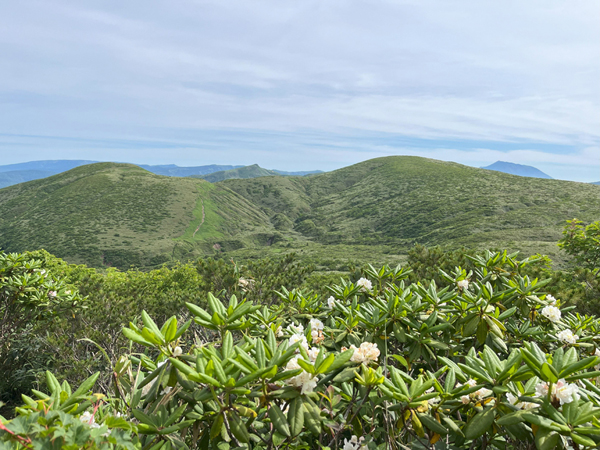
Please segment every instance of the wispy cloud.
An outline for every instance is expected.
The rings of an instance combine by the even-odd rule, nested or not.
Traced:
[[[485,166],[497,159],[533,164],[555,177],[581,179],[600,163],[600,74],[598,17],[600,4],[595,0],[572,3],[535,0],[526,2],[368,1],[185,1],[76,3],[58,0],[48,2],[26,0],[0,4],[0,134],[60,137],[64,140],[35,138],[36,146],[25,137],[0,138],[0,155],[7,163],[49,157],[49,153],[88,159],[109,159],[186,164],[255,162],[268,166],[277,163],[282,170],[305,166],[328,169],[380,154],[415,152],[439,159],[472,160],[476,153]],[[434,141],[425,150],[416,143],[424,139]],[[510,149],[501,148],[500,142],[514,144]],[[78,148],[68,139],[82,139]]]

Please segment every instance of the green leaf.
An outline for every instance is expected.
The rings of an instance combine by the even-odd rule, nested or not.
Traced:
[[[494,421],[494,409],[488,408],[482,412],[477,414],[469,421],[465,427],[464,432],[466,438],[472,440],[482,436],[485,432],[489,430],[491,426]]]
[[[203,309],[196,305],[188,302],[186,302],[186,306],[194,316],[198,317],[203,320],[207,322],[211,322],[211,315]]]
[[[177,318],[173,315],[164,325],[162,330],[161,330],[166,342],[168,343],[174,340],[175,336],[177,332]]]
[[[329,370],[333,364],[335,357],[333,354],[329,354],[321,363],[316,369],[316,373],[319,374],[324,374],[333,370]]]
[[[288,422],[290,426],[290,432],[292,436],[297,436],[302,432],[304,425],[304,410],[302,401],[300,397],[296,397],[291,401],[289,405],[288,418]]]
[[[349,381],[355,379],[356,375],[356,368],[352,367],[348,367],[340,372],[339,374],[334,377],[333,382],[336,383],[341,383]]]
[[[53,394],[57,392],[60,392],[61,390],[60,384],[56,378],[50,371],[46,371],[46,383],[51,393]]]
[[[329,371],[333,371],[341,367],[350,360],[354,352],[354,349],[348,349],[343,352],[336,355],[333,362],[329,368]]]
[[[279,406],[275,403],[271,403],[271,404],[268,410],[268,415],[278,432],[287,437],[291,437],[290,427],[289,426],[286,418]]]
[[[146,312],[147,311],[142,311],[141,315],[144,325],[155,334],[158,339],[159,337],[162,341],[163,340],[163,336],[160,329],[158,327],[154,321]]]
[[[231,431],[237,440],[245,444],[250,443],[250,435],[248,432],[248,428],[246,428],[246,425],[237,412],[231,411],[229,414],[229,427]]]
[[[300,366],[307,372],[314,375],[316,373],[315,368],[313,365],[299,358],[297,361]]]
[[[592,357],[588,357],[574,363],[566,365],[560,373],[560,378],[563,378],[575,372],[586,369],[595,365],[596,363],[597,357],[593,356]]]
[[[426,414],[418,414],[419,419],[424,426],[430,430],[441,435],[445,435],[448,434],[447,429],[431,416]]]
[[[559,378],[558,374],[555,368],[547,363],[544,363],[541,368],[542,379],[545,381],[550,381],[554,383],[558,382]]]
[[[150,347],[151,347],[155,345],[151,342],[143,338],[141,335],[134,331],[128,328],[124,327],[122,331],[126,338],[134,342]]]

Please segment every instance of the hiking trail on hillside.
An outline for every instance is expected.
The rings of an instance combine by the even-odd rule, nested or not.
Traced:
[[[196,234],[199,230],[200,228],[203,224],[205,220],[205,211],[203,203],[203,200],[201,199],[202,212],[202,216],[201,221],[197,228],[195,230],[193,234],[192,238],[194,238]]]

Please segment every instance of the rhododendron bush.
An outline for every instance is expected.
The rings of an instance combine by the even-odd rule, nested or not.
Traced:
[[[520,275],[531,259],[518,261],[515,254],[489,253],[472,259],[476,269],[469,273],[459,267],[452,273],[440,273],[450,286],[439,290],[433,281],[407,284],[408,271],[401,268],[369,268],[357,284],[345,281],[331,287],[327,297],[281,288],[279,305],[262,306],[234,295],[224,300],[208,294],[207,307],[186,303],[190,314],[158,324],[145,313],[122,330],[131,343],[114,366],[109,392],[94,392],[95,374],[74,391],[48,372],[46,392],[34,391],[12,420],[1,418],[0,448],[131,448],[154,449],[186,448],[311,449],[535,449],[582,449],[600,446],[600,320],[579,315],[543,290],[547,282]]]

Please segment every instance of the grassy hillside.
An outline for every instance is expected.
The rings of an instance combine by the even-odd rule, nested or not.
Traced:
[[[217,253],[240,259],[252,258],[293,251],[328,268],[339,268],[350,261],[398,262],[414,244],[480,247],[506,247],[530,253],[543,252],[556,259],[560,255],[557,246],[565,220],[576,217],[587,222],[600,219],[600,187],[591,184],[528,178],[422,158],[398,156],[371,160],[332,172],[305,177],[272,176],[249,179],[232,179],[212,184],[202,179],[157,176],[134,165],[102,163],[79,167],[65,173],[0,190],[0,247],[8,251],[21,251],[43,248],[71,262],[84,262],[93,266],[150,267],[175,259],[184,260]]]
[[[212,183],[213,183],[229,179],[245,179],[269,176],[279,176],[278,172],[262,168],[256,164],[238,168],[216,172],[205,175],[192,175],[193,178],[201,178]]]
[[[133,165],[109,163],[99,163],[81,167],[44,179],[21,184],[0,190],[0,247],[7,251],[19,251],[43,248],[72,262],[84,262],[93,266],[110,266],[127,267],[131,264],[138,266],[149,267],[171,260],[176,253],[181,253],[181,242],[187,240],[192,243],[213,239],[247,230],[267,219],[246,201],[224,187],[216,187],[205,181],[186,178],[172,178],[155,175]],[[238,221],[229,222],[234,207]],[[198,227],[202,219],[202,202],[206,218],[202,226]]]
[[[428,159],[396,156],[371,160],[332,172],[305,178],[265,178],[250,180],[230,180],[222,183],[259,206],[269,215],[274,225],[286,218],[285,226],[311,240],[322,244],[386,246],[390,248],[407,247],[419,243],[430,245],[445,244],[456,246],[462,245],[478,247],[507,246],[529,252],[545,252],[557,256],[556,240],[560,239],[564,221],[575,216],[585,221],[597,220],[600,216],[600,187],[583,183],[527,178]]]

